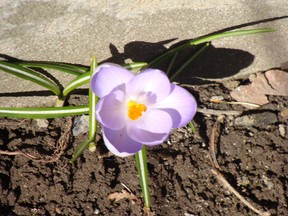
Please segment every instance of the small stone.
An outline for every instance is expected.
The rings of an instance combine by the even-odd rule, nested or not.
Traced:
[[[285,109],[281,111],[280,115],[284,118],[288,118],[288,109]]]
[[[273,89],[277,91],[277,93],[276,95],[288,96],[288,90],[287,86],[288,78],[288,73],[284,71],[278,70],[270,70],[266,72],[265,75],[269,83],[272,87]]]
[[[253,132],[249,131],[248,134],[249,137],[253,137],[254,136]]]
[[[94,214],[96,215],[100,214],[100,210],[96,208],[94,210]]]
[[[280,136],[285,137],[286,133],[286,126],[283,124],[279,124],[278,128],[280,135]]]
[[[272,189],[274,188],[274,185],[272,181],[270,181],[272,180],[267,177],[268,176],[262,175],[262,179],[264,183],[270,191]]]
[[[260,113],[248,115],[243,116],[235,118],[234,123],[237,126],[241,126],[248,127],[253,126],[261,128],[267,128],[267,126],[274,123],[278,121],[277,116],[275,113],[269,112],[263,112],[265,113]]]
[[[81,116],[76,117],[74,121],[73,129],[72,130],[73,136],[77,136],[81,134],[87,133],[89,128],[89,116],[85,115],[81,115]]]
[[[247,127],[252,126],[254,125],[254,121],[256,121],[250,116],[243,116],[235,118],[234,123],[234,125],[239,126],[243,126]]]
[[[36,123],[36,125],[40,128],[47,128],[49,124],[48,120],[46,119],[35,119]]]
[[[196,215],[186,212],[184,212],[184,216],[194,216]]]
[[[250,182],[248,178],[249,177],[244,176],[242,177],[238,177],[237,180],[237,185],[240,186],[246,186],[250,184]]]
[[[237,101],[242,102],[255,103],[253,104],[263,105],[269,103],[269,101],[265,95],[275,95],[288,96],[287,80],[288,82],[288,73],[278,70],[271,70],[264,73],[261,73],[249,77],[251,83],[247,85],[241,85],[237,87],[230,92],[230,96]],[[244,104],[242,105],[248,108],[252,108]]]
[[[212,101],[223,101],[224,99],[225,98],[221,95],[215,95],[217,96],[213,96],[209,99]]]
[[[180,154],[176,156],[176,160],[183,160],[183,155]]]
[[[229,89],[233,89],[239,86],[240,82],[238,81],[227,81],[229,82],[224,82],[223,84],[225,87]]]

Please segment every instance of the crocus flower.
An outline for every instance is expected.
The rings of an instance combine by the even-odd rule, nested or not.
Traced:
[[[122,157],[132,155],[140,151],[143,145],[152,146],[163,143],[167,138],[172,128],[176,128],[184,126],[192,119],[196,112],[197,105],[194,97],[185,89],[170,82],[166,74],[160,70],[154,69],[145,69],[136,75],[128,70],[115,64],[105,63],[96,68],[91,79],[91,87],[93,91],[100,99],[96,107],[96,117],[98,121],[102,126],[104,143],[111,152],[116,155]]]

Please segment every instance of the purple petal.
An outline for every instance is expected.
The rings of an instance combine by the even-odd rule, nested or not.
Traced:
[[[176,128],[184,126],[190,121],[191,121],[195,114],[196,113],[197,105],[195,98],[186,90],[185,89],[174,84],[171,84],[171,92],[169,96],[159,103],[153,105],[153,108],[160,108],[160,109],[169,113],[172,118],[173,122],[173,128]]]
[[[109,63],[105,63],[96,68],[92,76],[91,81],[91,88],[94,93],[99,97],[103,97],[108,94],[116,87],[124,83],[126,83],[130,80],[135,76],[133,73],[118,65]]]
[[[117,130],[121,128],[123,128],[126,123],[127,117],[127,106],[125,103],[125,98],[126,96],[124,91],[125,89],[124,83],[123,86],[119,86],[118,89],[115,90],[106,96],[100,99],[96,107],[96,117],[99,122],[106,127],[111,128],[109,129]],[[122,89],[120,88],[123,87]]]
[[[148,101],[155,103],[156,101],[160,101],[162,100],[169,95],[171,86],[170,87],[170,82],[166,74],[163,72],[159,70],[155,69],[146,69],[141,72],[137,75],[131,80],[129,82],[127,85],[127,94],[131,95],[137,98],[138,97],[142,97],[144,92],[148,94],[143,96],[148,97]]]
[[[166,140],[172,127],[172,120],[170,116],[167,112],[161,110],[149,109],[151,110],[146,111],[144,115],[136,121],[132,121],[128,122],[127,126],[127,130],[128,136],[137,141],[146,145],[153,145],[160,144]]]
[[[127,131],[125,127],[119,130],[112,130],[108,128],[104,127],[103,128],[103,134],[104,142],[109,151],[110,151],[114,154],[120,157],[124,157],[135,154],[136,153],[141,150],[143,145],[140,143],[132,139],[127,135]]]

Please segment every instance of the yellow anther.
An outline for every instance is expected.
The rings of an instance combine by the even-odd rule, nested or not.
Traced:
[[[143,115],[141,114],[147,110],[147,109],[145,105],[146,104],[139,104],[132,100],[130,100],[128,104],[128,117],[132,120],[136,120]]]

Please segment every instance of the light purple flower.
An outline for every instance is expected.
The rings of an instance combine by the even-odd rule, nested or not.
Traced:
[[[96,108],[96,117],[98,121],[102,126],[104,142],[108,149],[117,156],[123,157],[135,154],[142,149],[143,145],[151,146],[163,143],[167,138],[171,129],[184,126],[195,116],[197,105],[195,99],[190,93],[183,88],[171,83],[165,73],[156,69],[145,69],[136,75],[124,68],[115,64],[105,63],[96,68],[91,79],[91,87],[93,91],[100,99]]]

